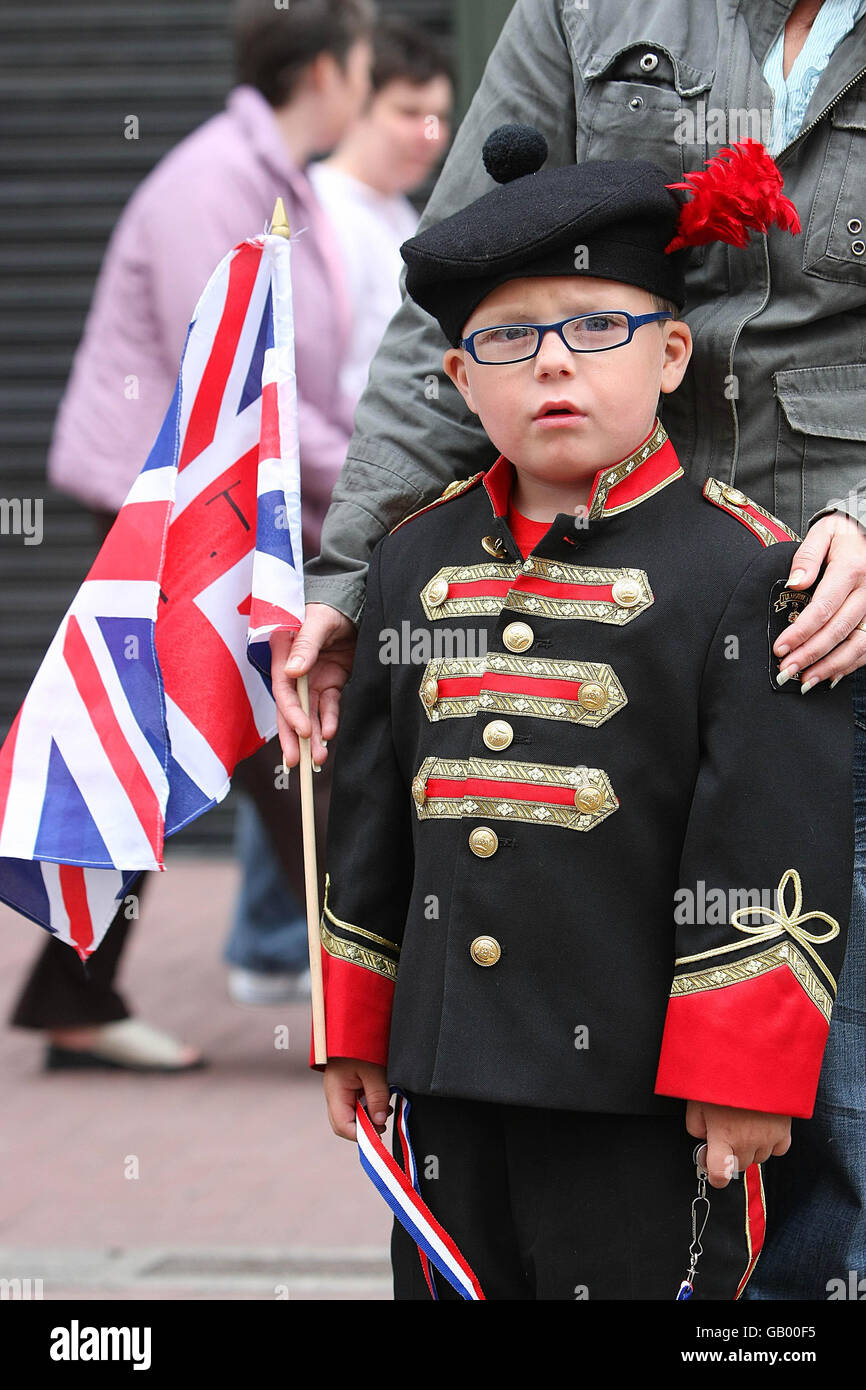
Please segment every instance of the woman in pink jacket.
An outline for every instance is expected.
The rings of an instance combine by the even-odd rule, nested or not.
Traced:
[[[312,156],[333,148],[361,111],[370,91],[371,38],[375,12],[372,0],[295,0],[287,9],[276,9],[272,0],[241,0],[236,9],[236,60],[240,84],[230,92],[223,112],[203,124],[162,159],[129,200],[111,238],[56,424],[48,464],[50,482],[81,500],[95,513],[103,540],[150,450],[170,402],[191,314],[212,270],[235,243],[264,229],[278,195],[283,198],[294,233],[293,264],[300,454],[304,496],[303,543],[305,555],[318,553],[321,524],[352,433],[353,402],[340,391],[339,371],[351,334],[351,310],[335,235],[304,170]],[[85,972],[75,953],[50,938],[44,946],[11,1014],[11,1024],[47,1032],[47,1067],[104,1065],[172,1072],[203,1064],[198,1053],[129,1013],[113,982],[130,924],[121,909]],[[323,844],[331,768],[316,780],[316,832]],[[263,765],[254,758],[241,767],[237,780],[252,792]],[[299,857],[299,895],[303,900],[303,872]],[[140,898],[146,874],[135,887]]]

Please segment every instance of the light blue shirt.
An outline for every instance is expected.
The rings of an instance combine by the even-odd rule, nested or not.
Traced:
[[[763,68],[763,76],[774,92],[773,120],[770,141],[767,148],[774,157],[795,138],[802,128],[805,112],[819,78],[832,53],[866,11],[866,0],[824,0],[803,46],[785,81],[783,74],[784,27],[770,49]]]

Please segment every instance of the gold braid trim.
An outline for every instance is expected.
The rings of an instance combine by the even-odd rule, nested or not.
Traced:
[[[531,555],[522,563],[505,564],[485,563],[465,566],[443,567],[420,589],[419,595],[426,617],[432,621],[468,615],[498,616],[502,612],[518,612],[567,619],[580,619],[624,626],[655,602],[646,571],[632,567],[594,567],[578,565]],[[612,599],[586,599],[540,595],[513,588],[503,595],[448,595],[447,588],[451,583],[504,580],[514,584],[521,575],[536,577],[561,584],[612,585],[619,579],[633,579],[638,589],[637,601],[624,607]],[[445,582],[444,597],[438,598],[438,586]]]
[[[588,831],[618,809],[619,803],[609,778],[603,769],[482,758],[450,759],[431,756],[424,759],[412,783],[412,793],[418,819],[483,817],[552,825],[579,831]],[[575,798],[566,804],[509,797],[503,794],[484,795],[476,792],[452,796],[437,796],[426,791],[429,778],[465,781],[471,778],[512,781],[526,784],[559,786],[573,792]]]
[[[755,938],[756,944],[789,935],[812,960],[827,980],[835,998],[836,980],[814,947],[828,942],[840,934],[839,921],[817,909],[802,914],[802,884],[799,872],[791,867],[784,872],[775,891],[778,908],[772,909],[755,904],[733,911],[730,921],[737,931]],[[693,955],[676,958],[676,966],[726,953],[744,943],[730,943]],[[827,924],[828,931],[818,934],[805,930],[802,924],[811,920],[819,920]],[[752,926],[744,924],[744,919],[754,914],[770,918],[773,925],[762,924]],[[794,894],[793,912],[789,911],[785,901],[785,891],[789,882],[793,884]]]
[[[607,493],[637,467],[660,449],[668,438],[668,434],[657,416],[653,433],[647,441],[629,456],[605,471],[602,475],[589,512],[590,519],[606,514],[610,515],[626,510],[640,502],[684,474],[681,467],[677,473],[673,473],[650,491],[643,493],[632,501],[615,506],[606,507]]]
[[[370,931],[338,918],[328,907],[328,895],[330,887],[330,877],[326,872],[324,905],[319,931],[321,943],[328,954],[338,959],[342,959],[395,981],[397,973],[397,964],[384,954],[364,945],[350,941],[330,931],[325,922],[325,916],[337,927],[391,949],[399,955],[400,949],[399,945]]]
[[[744,510],[745,504],[738,505],[727,502],[724,497],[724,490],[728,485],[713,477],[707,477],[703,490],[704,496],[734,517],[740,518],[757,533],[763,544],[767,547],[778,542],[778,538],[773,532],[760,518],[765,518],[785,532],[789,539],[797,541],[801,538],[792,529],[746,494],[742,494],[749,506],[760,514],[757,518]]]
[[[787,942],[780,942],[765,951],[737,962],[728,962],[700,972],[675,976],[671,989],[671,998],[732,986],[782,966],[787,966],[812,1001],[820,1010],[829,1024],[832,1008],[832,998],[808,963],[795,946]]]
[[[388,958],[370,949],[334,936],[325,925],[323,921],[320,925],[320,938],[323,946],[327,953],[335,958],[342,959],[390,979],[397,980],[397,964]]]
[[[609,719],[628,703],[623,687],[612,667],[607,664],[563,659],[524,657],[507,653],[490,653],[485,657],[435,658],[428,662],[422,675],[419,694],[427,719],[432,722],[451,717],[472,717],[480,711],[518,714],[584,724],[594,728]],[[497,673],[519,676],[530,682],[534,679],[561,679],[583,684],[592,683],[602,686],[604,697],[600,709],[580,705],[579,696],[550,696],[533,693],[531,689],[521,692],[484,689],[475,694],[440,696],[437,689],[439,680],[457,677],[473,677],[483,681],[485,675]]]
[[[331,910],[328,905],[328,895],[330,887],[330,880],[329,873],[326,873],[325,880],[324,913],[335,926],[343,928],[393,950],[399,952],[400,948],[398,944],[356,925],[338,918]]]

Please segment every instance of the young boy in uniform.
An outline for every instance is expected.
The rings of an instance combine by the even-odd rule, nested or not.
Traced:
[[[487,1299],[674,1299],[689,1262],[692,1204],[704,1165],[711,1183],[700,1265],[684,1296],[737,1298],[759,1255],[764,1228],[764,1162],[790,1147],[790,1116],[811,1116],[847,926],[853,867],[851,688],[778,683],[772,642],[810,596],[785,585],[797,538],[785,525],[724,480],[687,478],[656,411],[687,370],[692,336],[681,320],[688,245],[716,236],[743,244],[746,226],[800,228],[771,159],[752,141],[735,147],[682,207],[657,167],[642,161],[594,162],[541,172],[543,138],[526,127],[503,127],[485,142],[484,162],[500,187],[404,244],[408,293],[438,319],[451,345],[442,365],[501,453],[494,463],[397,525],[374,550],[352,675],[343,695],[326,850],[327,883],[321,929],[328,1055],[324,1083],[332,1129],[353,1140],[363,1119],[380,1150],[392,1087],[401,1095],[393,1157],[407,1156],[404,1096],[411,1107],[419,1198],[458,1248]],[[391,1244],[396,1298],[458,1297],[410,1236],[396,1221]]]

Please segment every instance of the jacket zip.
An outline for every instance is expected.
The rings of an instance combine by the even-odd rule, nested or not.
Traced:
[[[797,136],[774,157],[776,164],[791,150],[819,123],[847,92],[866,76],[866,67],[844,86],[811,123],[800,131]],[[734,376],[734,356],[738,340],[743,328],[767,306],[770,290],[770,274],[767,235],[762,235],[766,273],[766,292],[763,300],[758,309],[744,318],[737,327],[732,342],[729,357],[729,378]],[[733,458],[729,482],[733,485],[735,478],[738,459],[739,439],[739,431],[736,398],[732,395],[731,400],[734,439]]]
[[[765,293],[762,302],[756,310],[745,317],[737,326],[731,345],[729,357],[729,380],[735,378],[734,369],[734,357],[739,337],[746,324],[761,313],[766,306],[770,295],[770,273],[767,234],[763,233],[762,240],[765,264]],[[733,427],[733,457],[729,481],[730,485],[734,484],[738,460],[739,440],[739,426],[736,399],[736,394],[732,394],[730,403],[732,411]]]
[[[786,146],[774,157],[776,164],[817,125],[846,93],[866,76],[866,68],[864,68],[830,101],[823,111]]]

